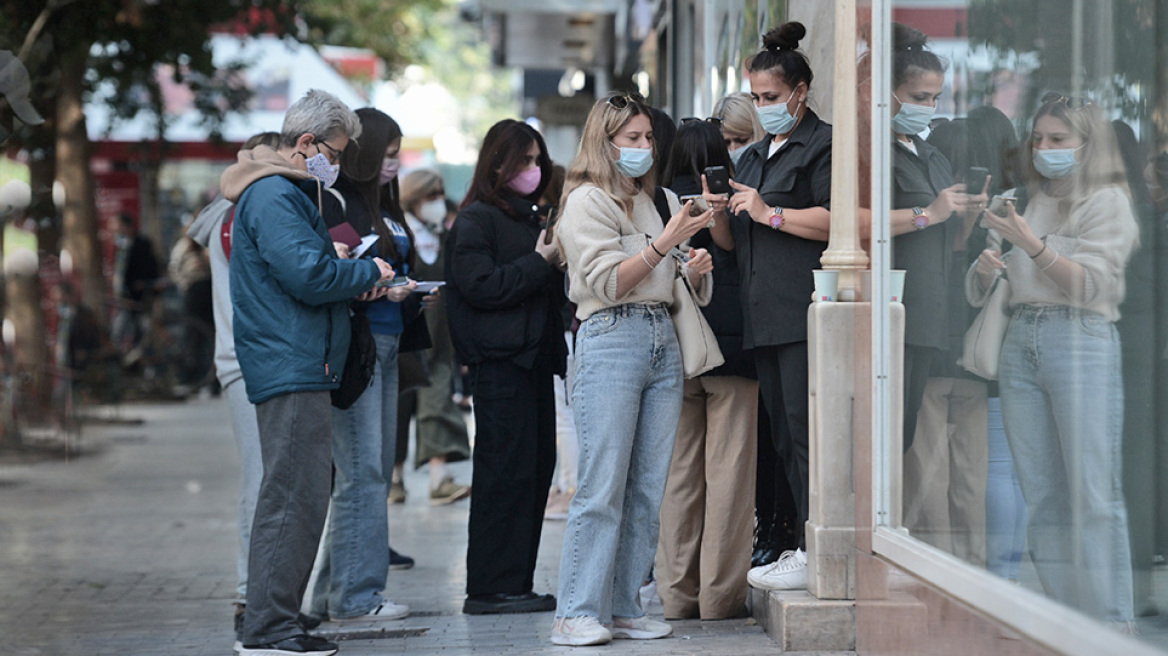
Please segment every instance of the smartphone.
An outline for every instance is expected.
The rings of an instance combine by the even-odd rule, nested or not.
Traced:
[[[375,287],[379,288],[386,287],[394,287],[408,284],[411,280],[406,276],[397,276],[392,279],[380,281],[375,284]]]
[[[731,192],[728,170],[723,166],[708,167],[704,170],[708,191],[715,194],[727,194]]]
[[[1017,199],[1014,195],[1004,195],[1000,194],[993,196],[987,210],[990,212],[1003,217],[1008,214],[1007,207],[1007,202],[1016,203]]]
[[[549,209],[546,222],[545,223],[545,231],[544,244],[546,245],[551,244],[555,234],[555,228],[558,218],[558,213],[557,208],[554,207]]]
[[[698,216],[709,210],[709,206],[703,195],[691,195],[681,196],[679,199],[683,206],[687,201],[692,201],[692,205],[690,211],[690,216]]]
[[[989,173],[988,169],[981,167],[969,167],[965,175],[966,193],[973,195],[980,194],[985,186]]]

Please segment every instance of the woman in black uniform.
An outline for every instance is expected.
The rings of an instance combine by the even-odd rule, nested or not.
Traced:
[[[954,184],[950,164],[941,152],[918,136],[931,122],[944,81],[944,65],[938,56],[925,48],[926,35],[904,24],[894,24],[892,97],[891,106],[894,143],[892,148],[893,178],[891,224],[893,268],[906,270],[904,295],[905,315],[904,398],[903,449],[910,447],[932,362],[941,357],[958,356],[946,353],[949,343],[949,289],[953,258],[963,256],[964,244],[977,215],[985,206],[985,193],[969,196],[963,184]],[[963,220],[948,220],[958,212],[967,217]]]
[[[747,576],[752,586],[771,589],[806,588],[806,559],[803,532],[808,513],[808,378],[807,311],[813,290],[812,269],[817,269],[829,235],[831,166],[831,128],[806,106],[813,75],[806,56],[796,48],[807,31],[801,23],[789,22],[765,34],[764,48],[749,61],[751,95],[768,138],[746,148],[739,161],[728,205],[729,221],[719,220],[712,233],[720,248],[736,251],[741,280],[745,349],[753,349],[762,399],[770,417],[772,441],[785,464],[787,480],[796,501],[800,549],[787,552],[774,563],[752,569]]]

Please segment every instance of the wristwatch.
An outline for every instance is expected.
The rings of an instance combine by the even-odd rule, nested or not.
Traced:
[[[779,230],[784,222],[783,211],[783,207],[775,206],[771,215],[769,218],[769,225],[775,230]]]
[[[913,225],[919,230],[926,228],[930,223],[929,217],[925,210],[922,207],[916,206],[911,209],[913,216]]]

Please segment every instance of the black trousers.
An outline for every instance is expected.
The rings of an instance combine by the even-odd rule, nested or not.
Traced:
[[[555,412],[553,368],[550,356],[541,354],[531,371],[508,361],[491,361],[470,367],[476,426],[467,559],[467,595],[477,595],[501,593],[516,594],[532,591],[534,574],[547,498],[555,467]]]
[[[933,363],[945,355],[944,351],[930,347],[905,345],[904,358],[903,448],[906,453],[913,443],[917,419]]]
[[[760,347],[754,350],[761,397],[770,419],[771,435],[776,453],[782,461],[798,515],[797,528],[800,548],[805,548],[805,526],[809,513],[809,404],[808,343],[804,342]]]

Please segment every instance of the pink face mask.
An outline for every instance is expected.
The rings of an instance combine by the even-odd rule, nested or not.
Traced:
[[[509,188],[522,196],[527,196],[534,192],[538,187],[541,181],[542,171],[538,167],[526,170],[515,175],[508,184]]]
[[[379,181],[381,185],[387,184],[398,176],[400,168],[400,158],[387,158],[383,160],[383,165],[380,172]]]

